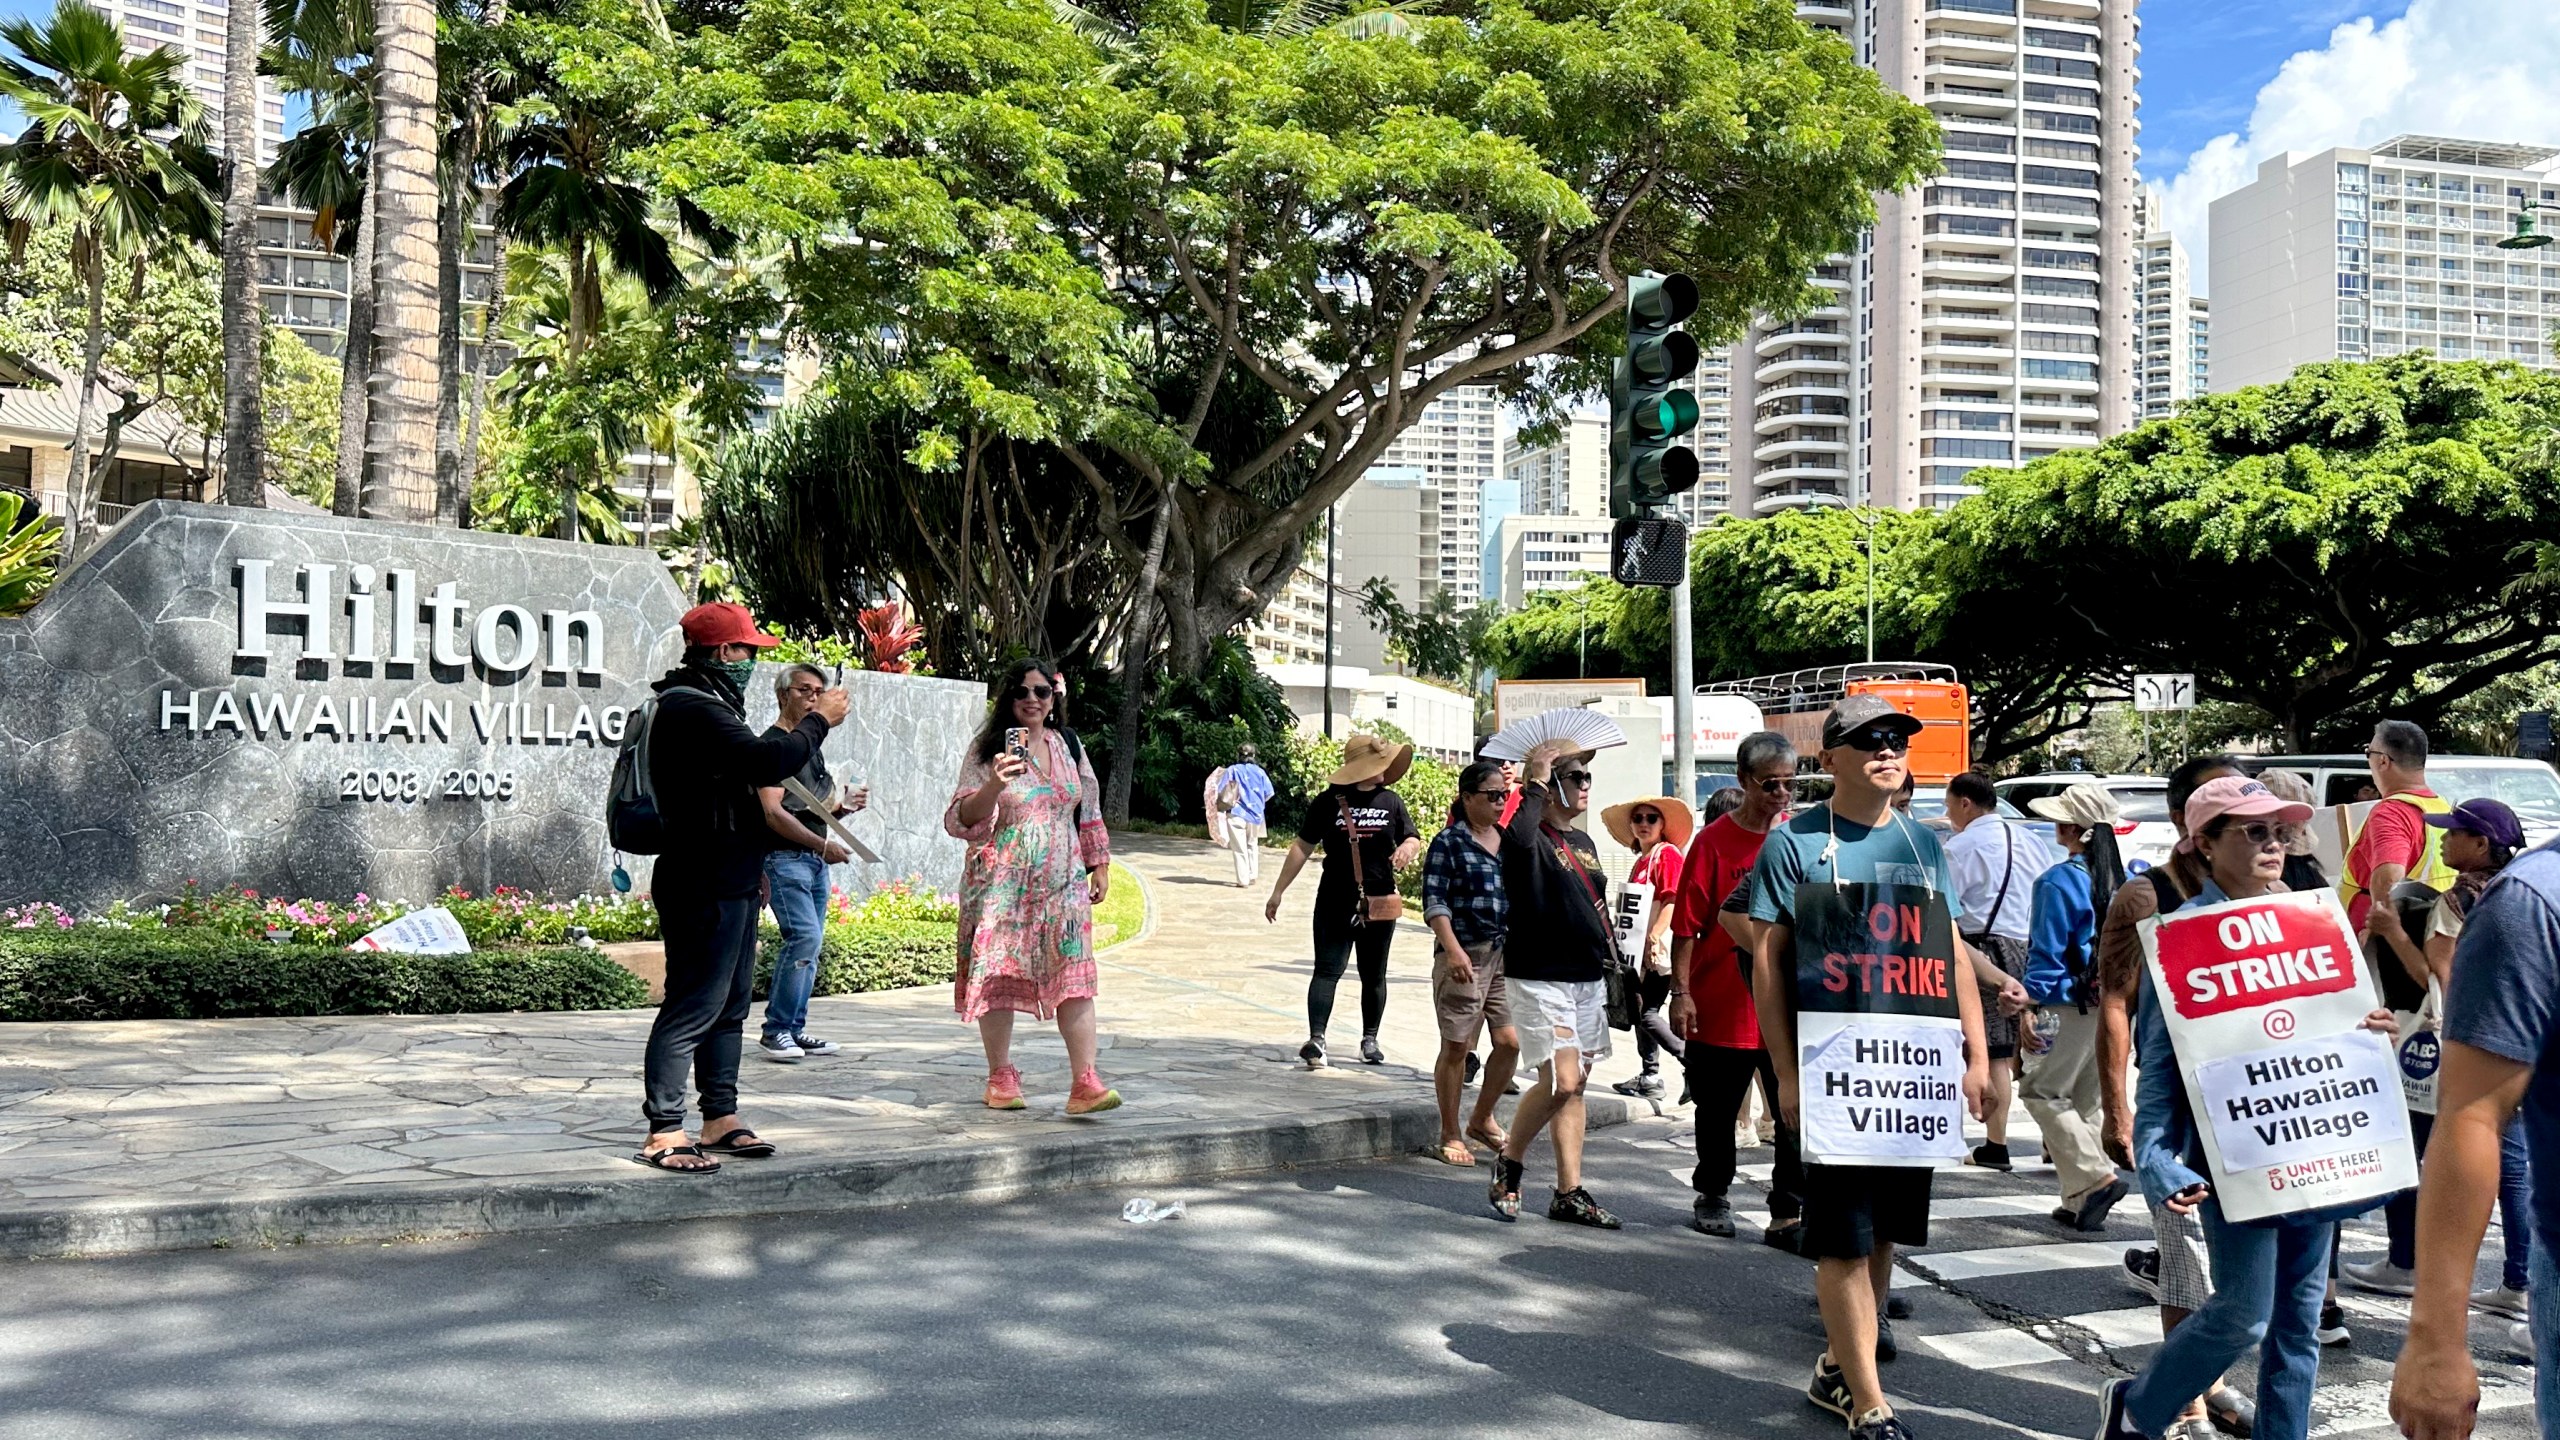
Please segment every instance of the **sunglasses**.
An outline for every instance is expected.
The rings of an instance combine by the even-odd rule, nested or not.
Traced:
[[[1871,727],[1856,732],[1846,737],[1842,743],[1849,748],[1866,753],[1879,753],[1883,752],[1908,753],[1910,738],[1896,730],[1879,727]]]
[[[1556,778],[1563,784],[1579,787],[1586,787],[1592,782],[1593,774],[1586,770],[1559,772]]]
[[[1044,685],[1026,685],[1016,687],[1010,692],[1009,699],[1017,701],[1026,699],[1049,700],[1056,692],[1052,687]]]
[[[1480,789],[1466,792],[1470,798],[1481,798],[1493,801],[1500,801],[1508,798],[1509,791],[1502,789],[1484,790]]]
[[[1658,825],[1662,823],[1663,817],[1657,813],[1647,812],[1635,812],[1630,817],[1630,824],[1635,825]]]
[[[2215,831],[2215,838],[2237,834],[2253,847],[2263,848],[2281,841],[2280,829],[2275,825],[2263,822],[2226,824]]]
[[[1792,777],[1770,777],[1753,782],[1754,787],[1763,794],[1778,795],[1789,793],[1793,783]]]

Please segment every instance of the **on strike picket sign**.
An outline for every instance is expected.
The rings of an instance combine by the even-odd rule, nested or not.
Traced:
[[[2386,1196],[2416,1185],[2418,1177],[2397,1059],[2385,1039],[2361,1027],[2376,1003],[2353,931],[2334,893],[2326,889],[2225,902],[2145,923],[2141,939],[2203,1144],[2216,1194],[2227,1219],[2253,1220]]]
[[[1628,882],[1621,885],[1611,913],[1615,942],[1623,963],[1633,969],[1641,970],[1644,964],[1644,943],[1652,922],[1655,899],[1655,887],[1647,883]]]
[[[1965,1064],[1951,922],[1942,895],[1913,884],[1804,884],[1795,891],[1794,927],[1801,1134],[1804,1159],[1825,1164],[1924,1167],[1959,1161],[1968,1153],[1962,1133]]]

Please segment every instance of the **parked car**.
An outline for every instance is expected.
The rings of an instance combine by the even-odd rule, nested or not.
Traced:
[[[2545,762],[2512,756],[2431,755],[2426,768],[2431,788],[2452,802],[2491,797],[2512,807],[2523,826],[2528,846],[2539,845],[2560,835],[2560,774]],[[2374,799],[2372,777],[2362,754],[2242,756],[2242,768],[2253,775],[2271,769],[2291,770],[2310,779],[2315,804],[2324,807],[2352,806]]]
[[[2002,800],[2024,811],[2032,801],[2057,795],[2074,785],[2093,782],[2104,786],[2116,800],[2123,816],[2116,825],[2117,843],[2129,873],[2139,873],[2167,860],[2177,837],[2167,808],[2165,779],[2157,776],[2076,772],[2051,772],[1997,781],[1993,787]]]

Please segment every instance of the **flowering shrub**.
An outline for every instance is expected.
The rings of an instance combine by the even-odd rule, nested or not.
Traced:
[[[831,894],[828,923],[884,924],[901,923],[956,923],[960,915],[957,901],[941,895],[921,882],[920,877],[912,876],[883,886],[858,899],[839,887]]]
[[[76,924],[75,917],[68,911],[50,902],[38,901],[15,907],[0,908],[0,928],[25,929],[53,928],[68,929]]]
[[[583,927],[597,944],[656,938],[658,933],[655,907],[642,897],[620,895],[601,897],[583,895],[569,900],[556,900],[509,886],[499,886],[483,897],[457,886],[448,890],[437,902],[453,913],[474,947],[559,944],[570,942],[572,927]]]

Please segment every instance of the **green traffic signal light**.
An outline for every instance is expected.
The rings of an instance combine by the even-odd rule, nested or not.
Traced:
[[[1613,517],[1623,520],[1655,514],[1667,509],[1673,497],[1695,486],[1701,470],[1696,456],[1680,439],[1698,424],[1701,413],[1697,396],[1682,383],[1699,364],[1700,347],[1694,338],[1676,327],[1695,313],[1698,297],[1696,283],[1684,274],[1632,276],[1627,295],[1627,336],[1624,356],[1613,370],[1610,503]]]

